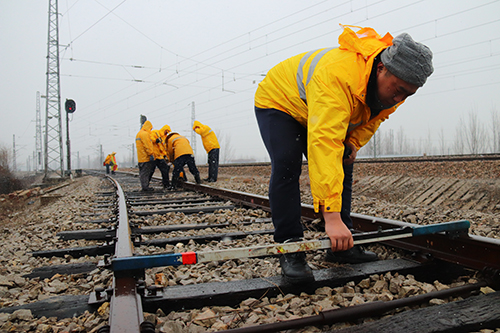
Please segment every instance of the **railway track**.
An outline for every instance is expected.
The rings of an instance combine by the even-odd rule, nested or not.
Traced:
[[[442,232],[432,235],[385,241],[374,248],[392,253],[379,262],[342,266],[324,262],[322,251],[308,251],[308,260],[314,268],[315,282],[305,286],[286,285],[279,275],[277,257],[273,255],[195,263],[196,255],[272,244],[272,226],[266,197],[185,182],[181,191],[143,193],[138,191],[138,179],[131,174],[119,173],[111,179],[79,223],[77,228],[58,232],[57,237],[64,243],[30,254],[42,258],[95,258],[65,265],[38,267],[25,277],[33,281],[51,279],[55,276],[67,276],[84,281],[100,276],[99,282],[90,293],[55,297],[19,306],[1,308],[0,313],[14,313],[20,310],[30,310],[34,318],[47,317],[67,318],[90,313],[104,313],[105,320],[87,330],[98,332],[123,332],[188,331],[274,332],[293,328],[313,331],[412,332],[463,332],[500,327],[500,293],[496,291],[500,278],[500,241],[469,235],[464,231]],[[415,226],[407,223],[353,214],[355,228],[362,234]],[[307,240],[322,237],[321,223],[311,206],[303,205],[303,216]],[[167,256],[171,263],[158,265],[155,259]],[[442,304],[438,299],[448,300],[453,297],[456,301]],[[371,321],[389,313],[395,316]],[[362,325],[364,318],[372,318]],[[343,327],[356,324],[355,328]]]

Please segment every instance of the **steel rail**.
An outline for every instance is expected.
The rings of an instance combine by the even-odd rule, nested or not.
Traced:
[[[110,301],[110,306],[109,325],[111,333],[125,333],[130,332],[136,333],[141,331],[141,325],[144,320],[141,297],[137,292],[137,283],[135,277],[130,274],[117,274],[115,271],[113,279],[113,295]],[[124,192],[118,182],[115,179],[108,177],[114,184],[117,193],[118,207],[118,225],[116,235],[117,237],[115,247],[115,257],[118,258],[132,257],[134,250],[129,223],[127,208]]]
[[[496,153],[480,153],[482,154],[470,155],[439,155],[407,156],[403,155],[399,156],[384,156],[380,157],[360,156],[356,157],[356,163],[392,163],[417,162],[415,163],[424,162],[456,162],[479,161],[493,161],[500,160],[500,154]],[[250,167],[271,167],[271,162],[251,162],[247,163],[219,164],[219,168]],[[302,165],[307,165],[308,161],[304,161]]]
[[[384,244],[414,252],[416,256],[425,259],[435,258],[465,266],[476,270],[491,269],[500,270],[500,240],[489,238],[458,233],[454,235],[447,233],[432,234],[424,237],[415,237],[402,240],[384,242]],[[257,208],[270,212],[270,206],[268,197],[202,185],[198,185],[190,182],[186,182],[182,185],[187,189],[220,197],[248,207]],[[415,224],[352,213],[352,217],[355,230],[363,232],[391,229],[398,227],[419,227]],[[302,215],[304,220],[308,221],[320,218],[319,214],[315,213],[312,205],[302,204]]]

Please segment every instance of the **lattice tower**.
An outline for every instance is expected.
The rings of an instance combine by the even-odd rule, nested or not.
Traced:
[[[59,40],[58,27],[58,4],[57,0],[49,0],[48,40],[47,49],[47,65],[46,98],[45,138],[44,166],[45,174],[45,179],[55,175],[61,177],[64,175],[63,168],[63,151],[60,90]]]

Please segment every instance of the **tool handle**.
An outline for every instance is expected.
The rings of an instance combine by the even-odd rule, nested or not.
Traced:
[[[413,230],[413,236],[417,236],[433,234],[446,231],[450,232],[451,231],[459,231],[468,230],[470,227],[470,222],[466,220],[459,221],[455,221],[429,225],[415,227]]]

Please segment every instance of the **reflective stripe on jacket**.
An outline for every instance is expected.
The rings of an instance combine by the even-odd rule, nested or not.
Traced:
[[[219,143],[215,134],[209,126],[203,124],[198,121],[194,121],[193,128],[194,131],[201,136],[202,141],[204,148],[208,154],[212,149],[220,148],[220,147]]]
[[[141,129],[138,133],[136,137],[136,146],[138,161],[138,163],[142,163],[150,161],[150,156],[153,155],[153,145],[150,136],[152,128],[153,127],[150,121],[145,121]]]
[[[315,211],[319,212],[319,206],[324,205],[326,211],[340,212],[343,175],[342,157],[344,148],[343,142],[347,139],[359,149],[367,143],[379,126],[401,103],[389,109],[384,110],[370,120],[370,109],[365,102],[368,82],[375,56],[392,44],[392,35],[386,34],[382,39],[372,28],[364,28],[356,32],[345,26],[339,38],[339,48],[318,50],[300,54],[284,61],[272,68],[258,87],[255,97],[255,106],[265,109],[274,108],[289,114],[308,129],[308,159],[311,190],[313,196]]]
[[[180,156],[188,154],[189,155],[194,155],[193,151],[188,139],[181,135],[175,132],[172,132],[167,135],[167,149],[169,160],[172,162]]]

